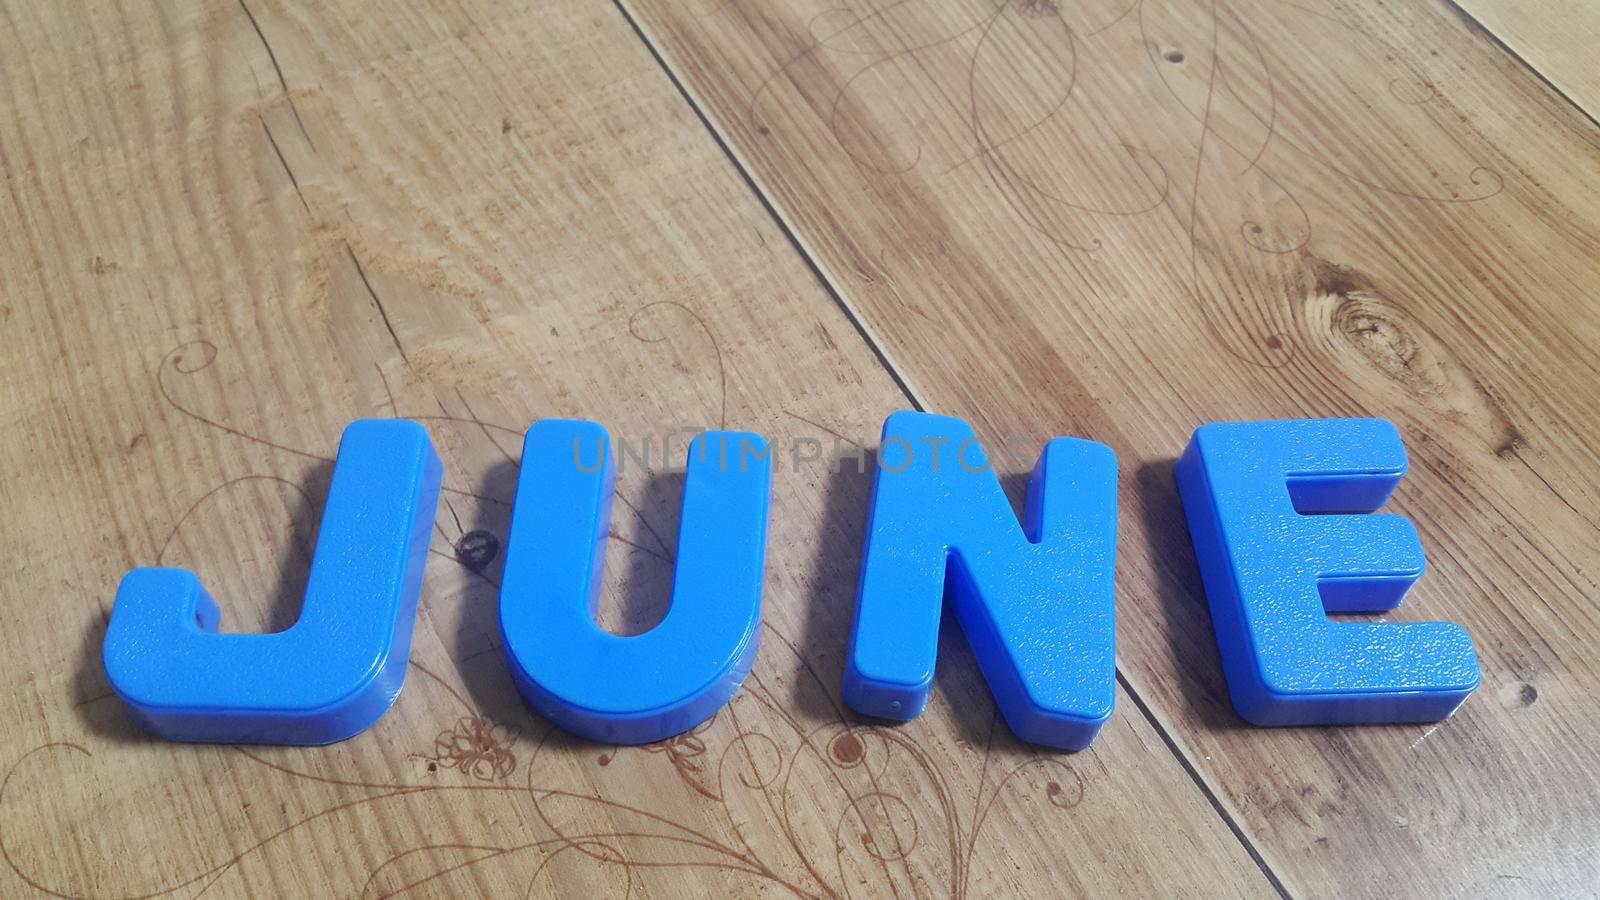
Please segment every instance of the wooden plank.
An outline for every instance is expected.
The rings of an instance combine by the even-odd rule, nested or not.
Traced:
[[[1111,442],[1123,462],[1119,635],[1122,670],[1291,894],[1449,896],[1587,894],[1600,880],[1600,750],[1597,577],[1600,572],[1600,409],[1592,400],[1600,332],[1600,135],[1589,122],[1446,7],[1155,2],[882,2],[845,9],[825,0],[626,1],[641,27],[916,397],[931,408],[973,419],[988,436],[1082,434]],[[1413,468],[1391,507],[1417,522],[1432,568],[1395,618],[1459,620],[1476,636],[1484,686],[1452,720],[1432,727],[1251,730],[1231,712],[1171,470],[1192,429],[1205,421],[1375,414],[1398,422],[1410,446]]]
[[[1585,0],[1541,0],[1535,3],[1499,3],[1482,0],[1450,0],[1451,4],[1518,56],[1554,87],[1594,119],[1600,112],[1600,78],[1593,61],[1594,42],[1600,33],[1600,7]]]
[[[837,699],[870,474],[798,459],[819,444],[867,442],[904,396],[613,6],[566,0],[508,11],[487,3],[362,5],[7,6],[0,14],[0,212],[0,482],[3,486],[5,733],[0,739],[0,883],[6,896],[268,895],[725,896],[776,888],[811,897],[866,893],[1049,894],[1094,890],[1271,895],[1272,886],[1152,726],[1128,701],[1093,753],[1041,756],[1007,738],[960,638],[949,638],[936,709],[909,728],[879,728],[841,713]],[[724,424],[763,431],[778,449],[763,651],[744,692],[708,726],[658,746],[619,749],[565,740],[524,710],[498,649],[495,591],[522,428],[541,416],[594,417],[650,459],[623,463],[601,620],[630,633],[660,618],[670,580],[685,428]],[[131,566],[159,563],[195,567],[220,600],[226,629],[282,628],[294,620],[338,432],[354,417],[410,415],[430,427],[448,467],[407,689],[388,717],[358,739],[323,749],[176,746],[137,734],[104,680],[97,655],[117,578]]]

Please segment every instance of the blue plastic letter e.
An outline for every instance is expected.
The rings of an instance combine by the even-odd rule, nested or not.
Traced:
[[[1378,418],[1212,423],[1197,429],[1175,472],[1205,587],[1232,702],[1242,717],[1260,726],[1436,721],[1449,715],[1479,684],[1479,666],[1469,635],[1453,623],[1333,622],[1326,613],[1378,612],[1394,608],[1423,570],[1425,557],[1411,522],[1396,515],[1328,515],[1332,513],[1369,513],[1384,504],[1407,468],[1406,454],[1395,426]]]

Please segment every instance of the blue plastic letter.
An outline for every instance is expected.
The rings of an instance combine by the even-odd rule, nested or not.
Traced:
[[[338,452],[299,620],[290,629],[274,634],[216,634],[220,611],[194,574],[182,569],[139,568],[122,579],[102,650],[109,681],[141,727],[173,740],[311,745],[340,741],[367,729],[389,709],[403,686],[428,543],[443,471],[425,429],[412,421],[363,419],[347,426]]]
[[[1375,418],[1207,424],[1196,431],[1175,471],[1209,602],[1232,702],[1241,716],[1258,726],[1436,721],[1448,716],[1479,685],[1479,666],[1469,635],[1453,623],[1332,622],[1326,612],[1375,612],[1393,609],[1424,569],[1424,555],[1411,522],[1396,515],[1305,515],[1319,513],[1369,513],[1385,503],[1407,469],[1405,449],[1393,424]]]
[[[1087,440],[1056,438],[1047,444],[1031,477],[1022,527],[967,424],[958,419],[913,412],[896,412],[885,421],[862,569],[853,639],[844,682],[845,700],[859,713],[909,720],[924,711],[932,681],[942,597],[948,595],[999,707],[1016,736],[1028,742],[1067,749],[1088,747],[1112,712],[1114,701],[1114,563],[1116,528],[1116,458],[1108,446]]]
[[[771,463],[766,440],[752,433],[713,431],[696,436],[689,449],[671,606],[659,625],[644,634],[625,637],[604,632],[595,622],[614,487],[614,462],[606,429],[590,421],[540,420],[527,432],[507,548],[500,611],[502,634],[513,679],[528,702],[542,715],[564,729],[592,740],[628,744],[653,742],[690,729],[715,713],[739,688],[755,660],[759,636]]]

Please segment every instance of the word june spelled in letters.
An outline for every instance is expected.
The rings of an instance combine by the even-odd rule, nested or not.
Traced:
[[[941,614],[948,600],[1008,725],[1025,742],[1072,750],[1088,747],[1112,712],[1115,694],[1114,577],[1118,462],[1107,445],[1066,436],[1047,442],[1033,471],[1020,523],[972,429],[956,418],[899,411],[884,422],[843,689],[845,701],[861,714],[904,721],[921,715],[930,697]],[[1478,660],[1467,632],[1455,624],[1330,621],[1328,613],[1391,611],[1422,572],[1424,560],[1415,528],[1397,515],[1375,515],[1406,471],[1406,454],[1394,426],[1378,419],[1213,423],[1197,430],[1175,469],[1233,703],[1242,717],[1260,726],[1434,721],[1449,715],[1479,684]],[[772,461],[767,441],[750,432],[704,431],[689,446],[670,610],[655,628],[637,636],[614,636],[595,624],[616,470],[609,434],[593,422],[542,419],[527,431],[508,541],[499,622],[511,678],[534,710],[565,730],[604,743],[648,743],[681,733],[708,719],[737,692],[758,655]],[[121,583],[102,650],[109,682],[144,729],[173,740],[295,744],[324,744],[357,735],[385,715],[402,688],[443,469],[426,430],[409,420],[361,420],[349,425],[340,444],[299,622],[277,634],[218,634],[219,610],[193,573],[178,569],[136,568]]]

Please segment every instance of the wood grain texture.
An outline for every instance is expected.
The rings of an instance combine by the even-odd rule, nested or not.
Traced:
[[[987,436],[1085,435],[1110,442],[1123,461],[1119,628],[1120,669],[1292,896],[1587,896],[1600,881],[1600,670],[1592,651],[1600,637],[1600,408],[1594,401],[1600,328],[1600,130],[1448,7],[1438,4],[984,0],[948,3],[892,0],[844,8],[828,0],[625,1],[647,35],[917,399],[928,408],[973,419]],[[1476,636],[1484,686],[1453,718],[1436,726],[1269,730],[1246,728],[1231,711],[1171,469],[1193,428],[1206,421],[1375,414],[1396,421],[1408,442],[1413,468],[1390,507],[1418,524],[1431,569],[1395,618],[1458,620]]]
[[[1036,753],[1008,737],[959,635],[947,634],[934,709],[906,728],[874,727],[842,712],[838,693],[870,476],[851,464],[801,463],[813,450],[867,443],[905,396],[614,6],[569,0],[507,7],[488,4],[259,3],[5,6],[0,15],[0,467],[5,687],[0,693],[0,893],[9,896],[755,896],[1166,894],[1270,897],[1274,888],[1151,723],[1127,698],[1093,751],[1071,756]],[[601,621],[630,633],[662,615],[672,567],[685,428],[725,425],[764,432],[778,449],[761,656],[742,693],[708,725],[662,744],[623,749],[566,740],[526,712],[505,672],[495,619],[496,588],[522,429],[540,416],[589,416],[655,456],[621,469]],[[386,719],[356,739],[323,749],[178,746],[139,735],[108,688],[97,655],[117,579],[138,564],[192,566],[220,600],[226,630],[282,629],[295,620],[338,434],[351,418],[413,417],[430,427],[447,469],[406,690]]]
[[[1600,39],[1600,6],[1585,0],[1539,0],[1527,3],[1495,2],[1491,0],[1450,0],[1452,5],[1517,55],[1546,80],[1593,119],[1600,115],[1600,73],[1594,63],[1595,45]]]

